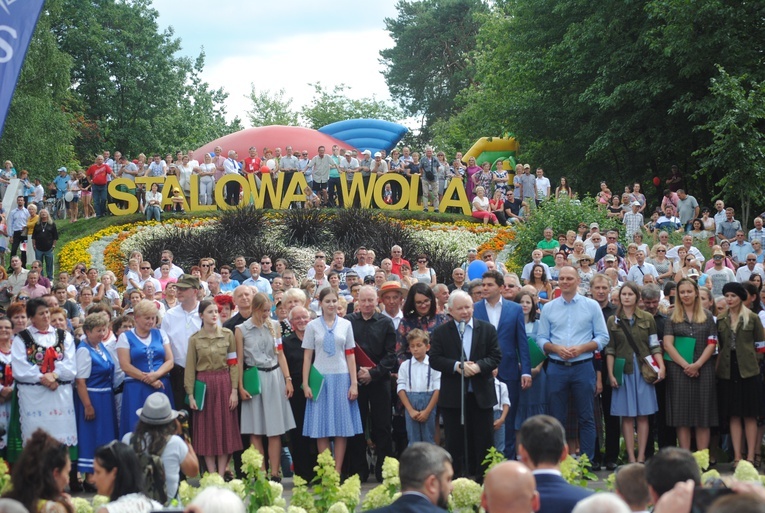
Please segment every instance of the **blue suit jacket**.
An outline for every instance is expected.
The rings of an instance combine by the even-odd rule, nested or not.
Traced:
[[[504,382],[518,380],[522,374],[531,375],[530,357],[522,308],[517,303],[502,299],[502,309],[497,329],[498,341],[502,354],[502,358],[498,370],[498,378]],[[475,318],[489,322],[486,306],[486,300],[484,299],[475,304],[474,313]]]
[[[388,506],[371,511],[370,513],[445,513],[446,510],[441,509],[422,496],[414,494],[404,494]]]
[[[535,474],[536,486],[540,496],[540,510],[536,513],[570,513],[576,504],[581,500],[593,494],[593,491],[569,484],[561,476],[549,474]]]

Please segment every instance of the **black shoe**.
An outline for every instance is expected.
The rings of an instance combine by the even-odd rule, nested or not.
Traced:
[[[608,462],[606,462],[606,469],[610,471],[612,471],[616,469],[618,465],[617,464],[616,462],[610,461]]]
[[[277,483],[281,483],[282,479],[280,476],[278,476],[270,475],[269,478],[270,481]]]
[[[598,462],[594,462],[590,464],[592,465],[591,466],[590,470],[594,472],[596,471],[600,471],[601,469],[601,464]]]

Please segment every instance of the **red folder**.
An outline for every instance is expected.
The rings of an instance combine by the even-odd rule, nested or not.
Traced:
[[[376,363],[369,357],[359,345],[355,345],[355,356],[357,365],[361,367],[374,368],[376,367]]]

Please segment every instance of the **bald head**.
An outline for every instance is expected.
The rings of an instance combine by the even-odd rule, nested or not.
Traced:
[[[485,477],[483,494],[481,500],[481,505],[487,513],[508,513],[536,511],[540,508],[539,495],[536,489],[535,479],[530,469],[519,461],[506,461],[492,468]]]

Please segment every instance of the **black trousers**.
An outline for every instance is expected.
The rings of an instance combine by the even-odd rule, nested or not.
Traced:
[[[473,393],[467,392],[465,396],[465,426],[461,426],[461,415],[460,408],[441,408],[446,440],[446,448],[453,458],[454,477],[473,477],[481,484],[486,467],[482,463],[489,449],[493,444],[493,408],[480,408]],[[467,455],[465,455],[465,435],[467,439]]]
[[[317,452],[314,441],[308,437],[303,436],[303,430],[306,406],[306,398],[298,386],[296,386],[296,392],[289,400],[295,421],[296,427],[288,432],[288,444],[293,463],[294,473],[309,482],[310,482],[314,475],[314,466],[316,466]]]
[[[26,241],[26,237],[22,237],[22,230],[14,231],[13,234],[11,249],[10,254],[11,257],[15,256],[21,244]],[[22,267],[26,267],[27,261],[27,256],[26,252],[22,251],[20,257],[22,263]]]
[[[377,459],[375,473],[378,481],[382,482],[382,466],[385,456],[392,456],[391,441],[391,395],[390,391],[391,383],[390,378],[386,378],[363,385],[359,384],[358,404],[364,433],[369,432],[371,441],[375,444]],[[348,475],[359,474],[363,482],[370,472],[365,458],[367,447],[365,433],[349,438],[344,465]]]
[[[237,206],[239,204],[240,194],[240,185],[237,181],[233,181],[227,183],[225,187],[225,200],[226,204],[233,206]]]

